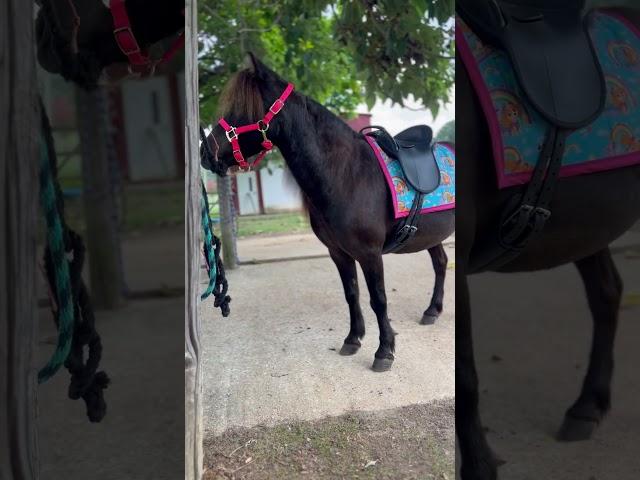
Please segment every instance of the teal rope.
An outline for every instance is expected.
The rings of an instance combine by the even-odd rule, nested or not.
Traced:
[[[73,334],[74,320],[74,310],[69,268],[69,264],[66,258],[62,223],[57,202],[57,194],[52,174],[48,149],[44,137],[41,137],[40,146],[40,202],[45,215],[47,231],[47,243],[54,269],[55,281],[55,291],[58,307],[58,340],[56,349],[48,362],[38,373],[38,382],[43,383],[53,376],[65,362],[70,352]]]
[[[201,203],[202,207],[202,224],[204,236],[204,244],[203,248],[208,268],[209,282],[205,291],[201,296],[201,301],[211,295],[216,286],[217,264],[215,254],[215,247],[213,239],[213,234],[210,221],[209,210],[209,206],[207,192],[204,183],[202,185],[202,199]]]

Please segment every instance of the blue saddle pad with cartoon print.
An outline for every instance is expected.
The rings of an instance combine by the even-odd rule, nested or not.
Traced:
[[[434,143],[433,148],[434,156],[440,171],[440,184],[433,192],[425,194],[420,214],[451,209],[455,208],[455,151],[453,145],[444,143]],[[395,220],[409,215],[416,193],[407,181],[399,161],[389,156],[383,151],[372,137],[365,134],[365,138],[370,145],[377,159],[391,194]]]
[[[591,13],[588,19],[590,34],[604,74],[607,88],[606,109],[593,123],[572,133],[567,140],[560,176],[566,177],[623,167],[640,163],[640,31],[625,18],[614,12],[603,10]],[[509,58],[503,51],[483,43],[478,37],[461,19],[457,18],[456,39],[458,50],[477,94],[489,126],[499,188],[527,183],[531,177],[548,129],[548,124],[530,104],[519,85]]]

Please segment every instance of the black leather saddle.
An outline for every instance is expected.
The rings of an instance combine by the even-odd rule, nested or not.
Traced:
[[[535,109],[552,124],[562,128],[575,129],[588,125],[602,112],[606,97],[606,88],[601,68],[588,33],[583,12],[586,0],[457,0],[456,9],[459,15],[482,40],[506,51],[511,60],[520,85]]]
[[[432,150],[432,140],[433,134],[431,128],[425,125],[418,125],[409,128],[392,137],[383,127],[373,126],[366,127],[361,130],[375,129],[367,134],[376,140],[381,149],[389,156],[399,161],[408,183],[418,192],[426,194],[435,190],[440,184],[440,171]]]

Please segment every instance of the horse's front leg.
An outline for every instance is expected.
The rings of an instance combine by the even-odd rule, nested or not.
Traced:
[[[589,365],[579,398],[567,412],[558,436],[559,440],[568,441],[584,440],[589,438],[610,407],[610,389],[613,372],[613,350],[623,285],[608,248],[575,263],[584,283],[594,323],[592,343]]]
[[[376,351],[372,369],[377,372],[382,372],[390,369],[394,360],[395,340],[395,333],[391,327],[387,313],[387,303],[384,282],[384,276],[382,255],[377,253],[360,260],[361,265],[370,295],[370,304],[377,318],[379,329],[379,338],[380,342],[378,350]]]
[[[456,341],[455,364],[456,400],[456,413],[455,417],[456,429],[461,456],[461,480],[495,480],[497,476],[497,468],[498,464],[488,444],[483,430],[479,413],[479,400],[477,371],[475,366],[469,296],[466,274],[456,272]]]
[[[346,301],[349,307],[350,319],[350,330],[339,353],[342,355],[353,355],[358,351],[361,345],[360,340],[365,336],[365,326],[363,317],[359,302],[359,292],[356,267],[354,259],[340,250],[329,249],[329,253],[337,268],[342,282]]]
[[[444,286],[448,259],[443,245],[440,244],[428,249],[431,258],[435,276],[435,282],[432,297],[429,306],[424,312],[420,324],[427,325],[433,324],[443,311]]]

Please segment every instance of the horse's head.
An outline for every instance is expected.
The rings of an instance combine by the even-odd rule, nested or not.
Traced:
[[[269,138],[275,138],[278,129],[282,128],[282,121],[272,121],[282,108],[293,88],[250,53],[247,62],[248,66],[235,74],[226,85],[220,97],[218,112],[220,120],[216,122],[207,138],[208,153],[201,156],[201,163],[203,167],[221,175],[225,175],[228,169],[237,166],[248,169],[248,158],[269,150],[272,144]],[[263,157],[259,156],[258,161]]]
[[[110,8],[110,0],[36,0],[40,7],[36,20],[37,57],[40,64],[46,71],[59,74],[88,89],[96,85],[104,69],[111,65],[128,63],[128,59],[116,42],[114,31],[114,21]],[[157,2],[149,0],[128,0],[125,5],[131,24],[131,30],[141,48],[145,50],[152,44],[177,32],[184,28],[184,0],[172,0],[165,2]]]

